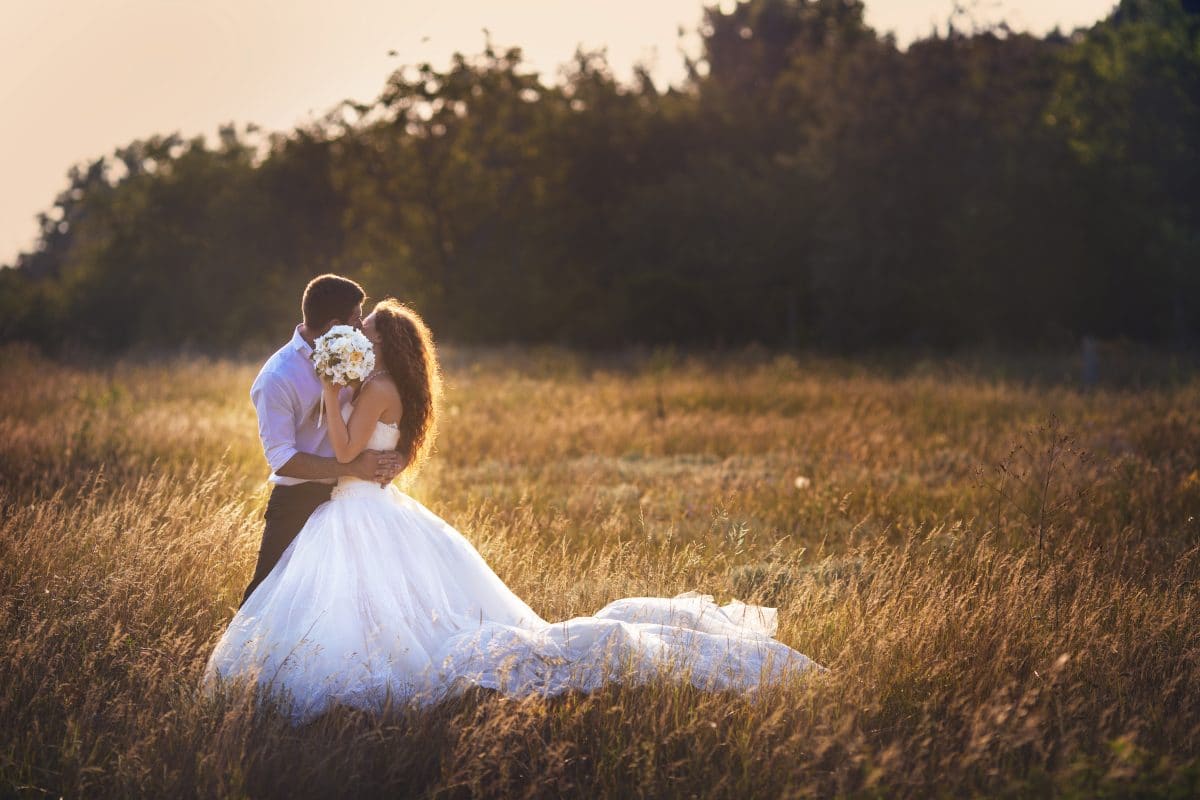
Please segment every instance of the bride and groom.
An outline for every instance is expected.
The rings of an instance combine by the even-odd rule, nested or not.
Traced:
[[[776,609],[733,602],[718,607],[709,596],[690,592],[670,598],[638,597],[616,600],[593,615],[552,623],[544,620],[506,586],[463,535],[390,482],[400,473],[418,467],[434,440],[441,376],[431,334],[418,313],[393,299],[383,300],[363,319],[364,292],[358,284],[340,276],[322,275],[309,282],[302,300],[303,319],[290,341],[267,361],[250,389],[272,482],[258,562],[239,608],[211,655],[203,678],[210,690],[228,681],[247,680],[282,700],[297,723],[314,718],[335,704],[378,710],[391,700],[430,704],[476,685],[517,696],[593,690],[610,681],[644,682],[669,673],[702,688],[750,691],[793,670],[825,669],[775,639]],[[316,338],[337,324],[359,327],[373,347],[377,369],[353,388],[319,378],[311,360]]]

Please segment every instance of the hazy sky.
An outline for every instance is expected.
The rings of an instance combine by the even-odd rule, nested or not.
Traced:
[[[111,152],[114,147],[155,133],[212,134],[221,121],[254,122],[270,130],[285,130],[347,98],[366,101],[377,96],[388,74],[398,66],[427,60],[442,68],[453,52],[476,53],[483,47],[485,27],[497,46],[519,45],[530,63],[550,80],[579,44],[589,48],[605,46],[618,77],[628,79],[634,62],[647,61],[659,83],[682,79],[681,45],[693,53],[704,0],[251,0],[0,0],[0,264],[11,264],[18,250],[31,248],[36,232],[35,213],[49,208],[72,164]],[[983,0],[974,4],[983,21],[1007,20],[1012,28],[1042,33],[1058,24],[1064,31],[1092,23],[1106,14],[1116,0]],[[954,0],[866,0],[867,22],[880,31],[894,31],[902,44],[945,24]]]

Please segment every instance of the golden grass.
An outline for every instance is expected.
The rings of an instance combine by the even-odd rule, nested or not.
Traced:
[[[410,491],[466,534],[505,580],[547,619],[590,613],[616,597],[700,591],[780,606],[781,639],[831,668],[830,674],[768,691],[754,702],[669,684],[521,702],[477,693],[424,714],[401,710],[378,716],[339,711],[296,731],[243,697],[205,703],[196,691],[200,673],[250,574],[261,531],[265,471],[247,392],[256,364],[197,360],[74,367],[41,364],[23,350],[0,350],[0,731],[0,794],[87,796],[682,796],[1195,794],[1200,780],[1200,523],[1200,380],[1188,376],[1157,387],[1080,393],[1068,384],[1003,379],[947,362],[895,374],[842,361],[791,358],[590,360],[558,351],[450,352],[440,450]]]

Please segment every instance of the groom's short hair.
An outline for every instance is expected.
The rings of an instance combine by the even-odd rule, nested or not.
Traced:
[[[302,300],[302,312],[305,325],[313,329],[322,329],[334,319],[345,321],[365,298],[365,293],[362,287],[353,280],[333,274],[323,274],[312,279],[305,288]]]

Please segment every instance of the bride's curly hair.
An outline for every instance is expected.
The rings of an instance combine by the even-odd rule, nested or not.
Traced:
[[[415,473],[432,452],[441,397],[442,383],[440,370],[432,335],[424,321],[412,308],[393,298],[385,298],[374,306],[375,325],[381,340],[381,355],[383,364],[399,391],[402,407],[399,425],[400,437],[395,450],[407,456],[406,473]]]

